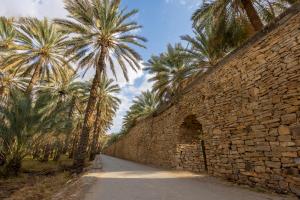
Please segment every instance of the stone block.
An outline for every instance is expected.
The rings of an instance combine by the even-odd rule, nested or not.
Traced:
[[[265,171],[265,167],[263,166],[255,166],[255,172],[260,173],[264,173]]]
[[[286,124],[287,125],[291,124],[296,123],[296,117],[297,117],[295,113],[291,114],[289,114],[281,116],[281,118],[282,124]]]
[[[266,161],[265,163],[267,167],[276,168],[280,168],[281,166],[281,162]]]
[[[300,125],[292,127],[291,126],[291,131],[294,139],[300,139]]]
[[[280,146],[285,147],[293,147],[297,144],[294,142],[280,142]]]
[[[298,156],[297,152],[284,152],[283,151],[282,156],[285,157],[297,158]]]
[[[270,151],[270,146],[257,146],[255,147],[256,151]]]
[[[280,135],[279,137],[278,135],[278,140],[281,142],[291,142],[292,138],[290,135]]]
[[[290,133],[290,129],[286,126],[280,126],[278,129],[278,133],[281,135],[289,135]]]

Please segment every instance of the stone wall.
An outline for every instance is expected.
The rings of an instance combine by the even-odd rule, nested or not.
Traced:
[[[281,192],[292,192],[299,195],[300,191],[300,45],[300,6],[296,5],[282,16],[274,23],[252,38],[243,46],[220,62],[217,68],[189,86],[184,95],[180,97],[178,101],[152,116],[141,121],[116,143],[106,149],[105,153],[114,156],[147,164],[168,168],[186,169],[198,172],[206,171],[211,175],[253,186],[266,187]],[[184,138],[184,134],[191,135]],[[198,124],[191,122],[196,120]]]

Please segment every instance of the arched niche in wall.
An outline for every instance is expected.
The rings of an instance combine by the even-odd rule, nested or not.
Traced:
[[[203,133],[202,129],[202,125],[200,123],[196,118],[196,115],[190,115],[186,117],[180,127],[179,138],[180,143],[184,143],[188,144],[199,143],[200,138]]]
[[[183,122],[179,128],[178,143],[177,147],[178,155],[177,154],[178,159],[177,163],[179,167],[177,168],[181,169],[199,172],[207,171],[207,161],[205,147],[205,142],[203,139],[203,131],[201,123],[197,119],[196,115],[189,115],[184,118]]]

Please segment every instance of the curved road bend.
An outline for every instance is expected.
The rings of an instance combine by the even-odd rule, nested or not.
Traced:
[[[214,178],[190,173],[186,172],[168,171],[154,168],[132,162],[102,155],[103,168],[102,172],[90,174],[98,179],[85,195],[85,200],[281,200],[286,198],[256,192],[236,186],[234,186],[226,182],[220,181]]]

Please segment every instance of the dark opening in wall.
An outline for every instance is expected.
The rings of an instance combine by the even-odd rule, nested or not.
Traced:
[[[178,141],[179,139],[180,153],[180,158],[179,165],[184,167],[182,168],[187,169],[189,168],[187,167],[193,163],[188,163],[191,161],[195,162],[198,161],[198,165],[199,165],[197,169],[191,169],[189,170],[196,171],[207,171],[207,162],[205,145],[205,141],[203,137],[203,131],[202,126],[198,120],[197,121],[196,115],[188,115],[184,120],[180,127],[180,131]]]
[[[194,115],[188,115],[190,116],[186,117],[180,128],[181,129],[180,132],[179,139],[181,142],[182,143],[191,144],[195,143],[199,143],[201,134],[203,134],[202,130],[202,126],[196,118],[196,116]]]

